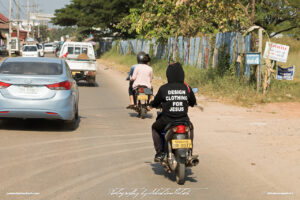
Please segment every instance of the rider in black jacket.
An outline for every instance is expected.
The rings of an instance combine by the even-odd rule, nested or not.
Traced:
[[[156,150],[155,161],[159,162],[162,156],[162,143],[160,134],[164,129],[167,124],[171,122],[176,120],[189,121],[188,112],[188,106],[192,106],[196,105],[196,99],[194,94],[192,90],[189,86],[184,83],[184,72],[182,67],[180,63],[175,63],[169,65],[166,72],[168,83],[160,87],[154,99],[150,104],[150,106],[156,108],[162,106],[162,115],[158,116],[156,120],[152,126],[152,134],[155,150]],[[191,131],[192,140],[193,138],[193,131]]]

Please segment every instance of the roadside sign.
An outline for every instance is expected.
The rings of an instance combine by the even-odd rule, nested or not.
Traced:
[[[264,53],[264,58],[267,58],[269,53],[269,58],[276,61],[283,62],[285,63],[287,60],[289,50],[289,46],[279,44],[275,43],[266,42],[266,45]]]
[[[261,82],[261,56],[260,52],[253,52],[251,53],[246,53],[246,57],[245,58],[246,64],[251,65],[257,65],[257,75],[256,73],[257,81],[256,79],[257,83],[257,90],[259,90]]]
[[[259,65],[261,64],[260,59],[261,61],[260,57],[260,53],[246,53],[246,64],[251,65]]]
[[[282,68],[278,66],[277,69],[277,74],[276,79],[279,80],[293,80],[293,78],[295,71],[295,66],[293,66],[286,68]]]

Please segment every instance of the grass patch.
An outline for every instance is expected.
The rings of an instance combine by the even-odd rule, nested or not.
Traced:
[[[245,106],[251,106],[257,104],[276,102],[291,102],[300,100],[300,82],[296,81],[284,81],[272,80],[271,88],[268,91],[266,95],[262,95],[262,93],[255,90],[255,83],[251,83],[248,81],[243,80],[234,75],[230,70],[221,75],[217,68],[201,69],[191,66],[183,66],[185,73],[185,81],[192,87],[196,87],[199,89],[199,93],[225,102]],[[112,50],[104,54],[101,59],[113,61],[117,64],[124,66],[123,71],[129,71],[131,65],[136,64],[136,55],[120,55],[114,48]],[[155,77],[166,82],[166,69],[169,63],[165,60],[152,59],[151,64]]]

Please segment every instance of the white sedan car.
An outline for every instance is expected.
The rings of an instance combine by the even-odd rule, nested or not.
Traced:
[[[24,47],[23,45],[22,52],[22,57],[39,57],[39,53],[38,48],[36,45],[25,45]]]

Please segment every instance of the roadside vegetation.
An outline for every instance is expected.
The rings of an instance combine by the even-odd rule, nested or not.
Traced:
[[[284,67],[296,65],[295,81],[278,81],[272,78],[270,88],[265,85],[268,90],[265,95],[256,90],[255,77],[255,71],[252,66],[250,79],[242,75],[238,76],[234,65],[229,65],[224,54],[224,62],[220,62],[216,68],[201,70],[191,66],[184,66],[186,74],[186,80],[192,87],[198,87],[202,94],[227,101],[247,106],[259,103],[286,101],[300,101],[300,74],[299,65],[300,47],[299,43],[300,33],[299,0],[213,0],[178,0],[174,1],[166,0],[99,0],[95,1],[85,0],[73,0],[63,8],[56,10],[52,22],[57,25],[77,28],[76,39],[81,40],[92,34],[95,41],[108,37],[119,39],[139,38],[146,39],[156,38],[160,42],[166,42],[168,38],[182,36],[187,38],[205,35],[214,35],[219,32],[237,32],[243,35],[254,26],[258,26],[264,29],[266,34],[270,37],[271,41],[290,46],[289,58],[287,63],[276,63]],[[102,59],[108,59],[123,65],[128,70],[130,66],[136,62],[134,55],[121,56],[116,49],[113,49],[102,56]],[[156,78],[164,79],[167,61],[154,59],[152,64]],[[257,52],[256,42],[258,37],[258,32],[256,28],[251,34],[251,52]],[[281,34],[285,35],[285,39],[274,39],[274,36],[280,36]],[[240,72],[243,74],[243,64]]]
[[[298,66],[298,62],[300,54],[300,42],[295,39],[277,39],[272,42],[284,43],[281,40],[289,41],[287,45],[290,45],[290,51],[287,63],[278,63],[281,65],[286,66],[296,65],[295,81],[280,81],[273,78],[271,80],[271,87],[264,96],[261,92],[257,92],[255,81],[247,79],[244,76],[238,77],[234,65],[230,66],[226,60],[218,65],[216,68],[200,69],[193,66],[184,66],[185,74],[185,81],[192,87],[197,87],[202,95],[217,99],[223,102],[226,102],[244,106],[252,106],[258,104],[276,102],[291,102],[300,101],[300,66]],[[119,70],[127,72],[129,71],[131,65],[136,64],[136,55],[121,55],[116,48],[112,48],[109,52],[105,53],[101,58],[103,60],[110,61],[120,65]],[[154,73],[155,79],[160,79],[164,82],[166,82],[166,78],[165,74],[168,64],[167,60],[163,60],[153,59],[151,63]]]

